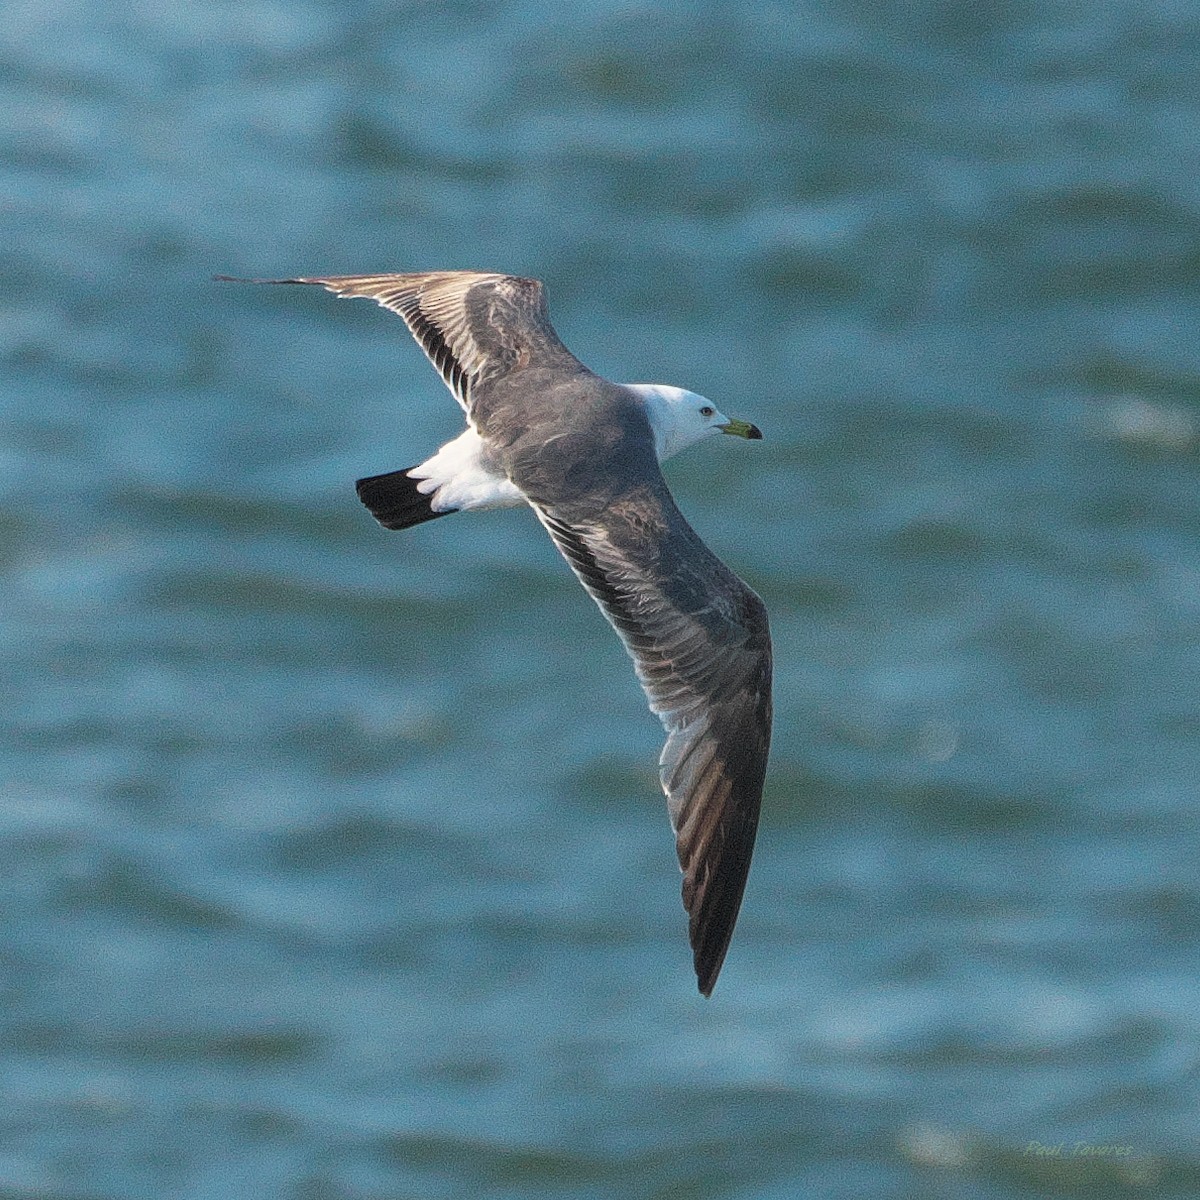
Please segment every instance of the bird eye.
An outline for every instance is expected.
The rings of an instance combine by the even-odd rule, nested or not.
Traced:
[[[715,411],[713,407],[709,406],[702,406],[699,411],[701,416],[707,417],[711,417]]]

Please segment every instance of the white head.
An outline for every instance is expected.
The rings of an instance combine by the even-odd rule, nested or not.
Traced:
[[[745,421],[729,419],[704,397],[681,388],[662,384],[632,384],[627,386],[641,398],[655,437],[657,455],[660,462],[715,433],[724,433],[758,440],[763,436],[757,427]]]

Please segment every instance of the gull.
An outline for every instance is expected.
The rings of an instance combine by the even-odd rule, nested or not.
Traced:
[[[359,479],[359,499],[386,529],[400,530],[457,512],[527,504],[620,637],[634,662],[636,674],[668,736],[658,764],[683,876],[682,894],[699,991],[709,997],[724,961],[742,901],[756,835],[770,741],[772,654],[766,609],[759,596],[713,554],[679,512],[660,470],[660,462],[717,433],[761,439],[757,426],[724,416],[711,402],[691,391],[663,384],[615,384],[591,372],[564,346],[551,324],[542,283],[534,279],[469,271],[230,281],[321,286],[342,298],[369,298],[400,316],[465,413],[467,429],[417,466]]]

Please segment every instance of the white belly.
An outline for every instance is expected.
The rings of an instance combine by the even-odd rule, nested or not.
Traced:
[[[430,459],[406,472],[409,477],[418,481],[418,491],[431,497],[430,504],[435,511],[484,509],[515,506],[527,501],[524,494],[504,476],[487,469],[482,462],[483,441],[472,427],[443,446]]]

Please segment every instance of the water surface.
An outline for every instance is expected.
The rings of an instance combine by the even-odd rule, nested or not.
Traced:
[[[0,29],[0,118],[6,201],[0,208],[0,559],[4,660],[1,1197],[59,1200],[140,1197],[848,1197],[1194,1196],[1199,1189],[1196,787],[1200,664],[1200,319],[1195,10],[1170,4],[653,6],[598,3],[578,12],[513,3],[18,6]],[[776,739],[757,856],[738,933],[713,1001],[695,995],[670,835],[654,775],[659,736],[620,647],[528,512],[461,517],[388,536],[356,505],[353,478],[414,463],[457,430],[461,416],[393,316],[316,293],[217,286],[208,277],[485,266],[543,277],[562,336],[591,367],[616,378],[685,384],[765,429],[763,443],[704,445],[670,466],[672,488],[704,538],[768,600],[778,655]]]

